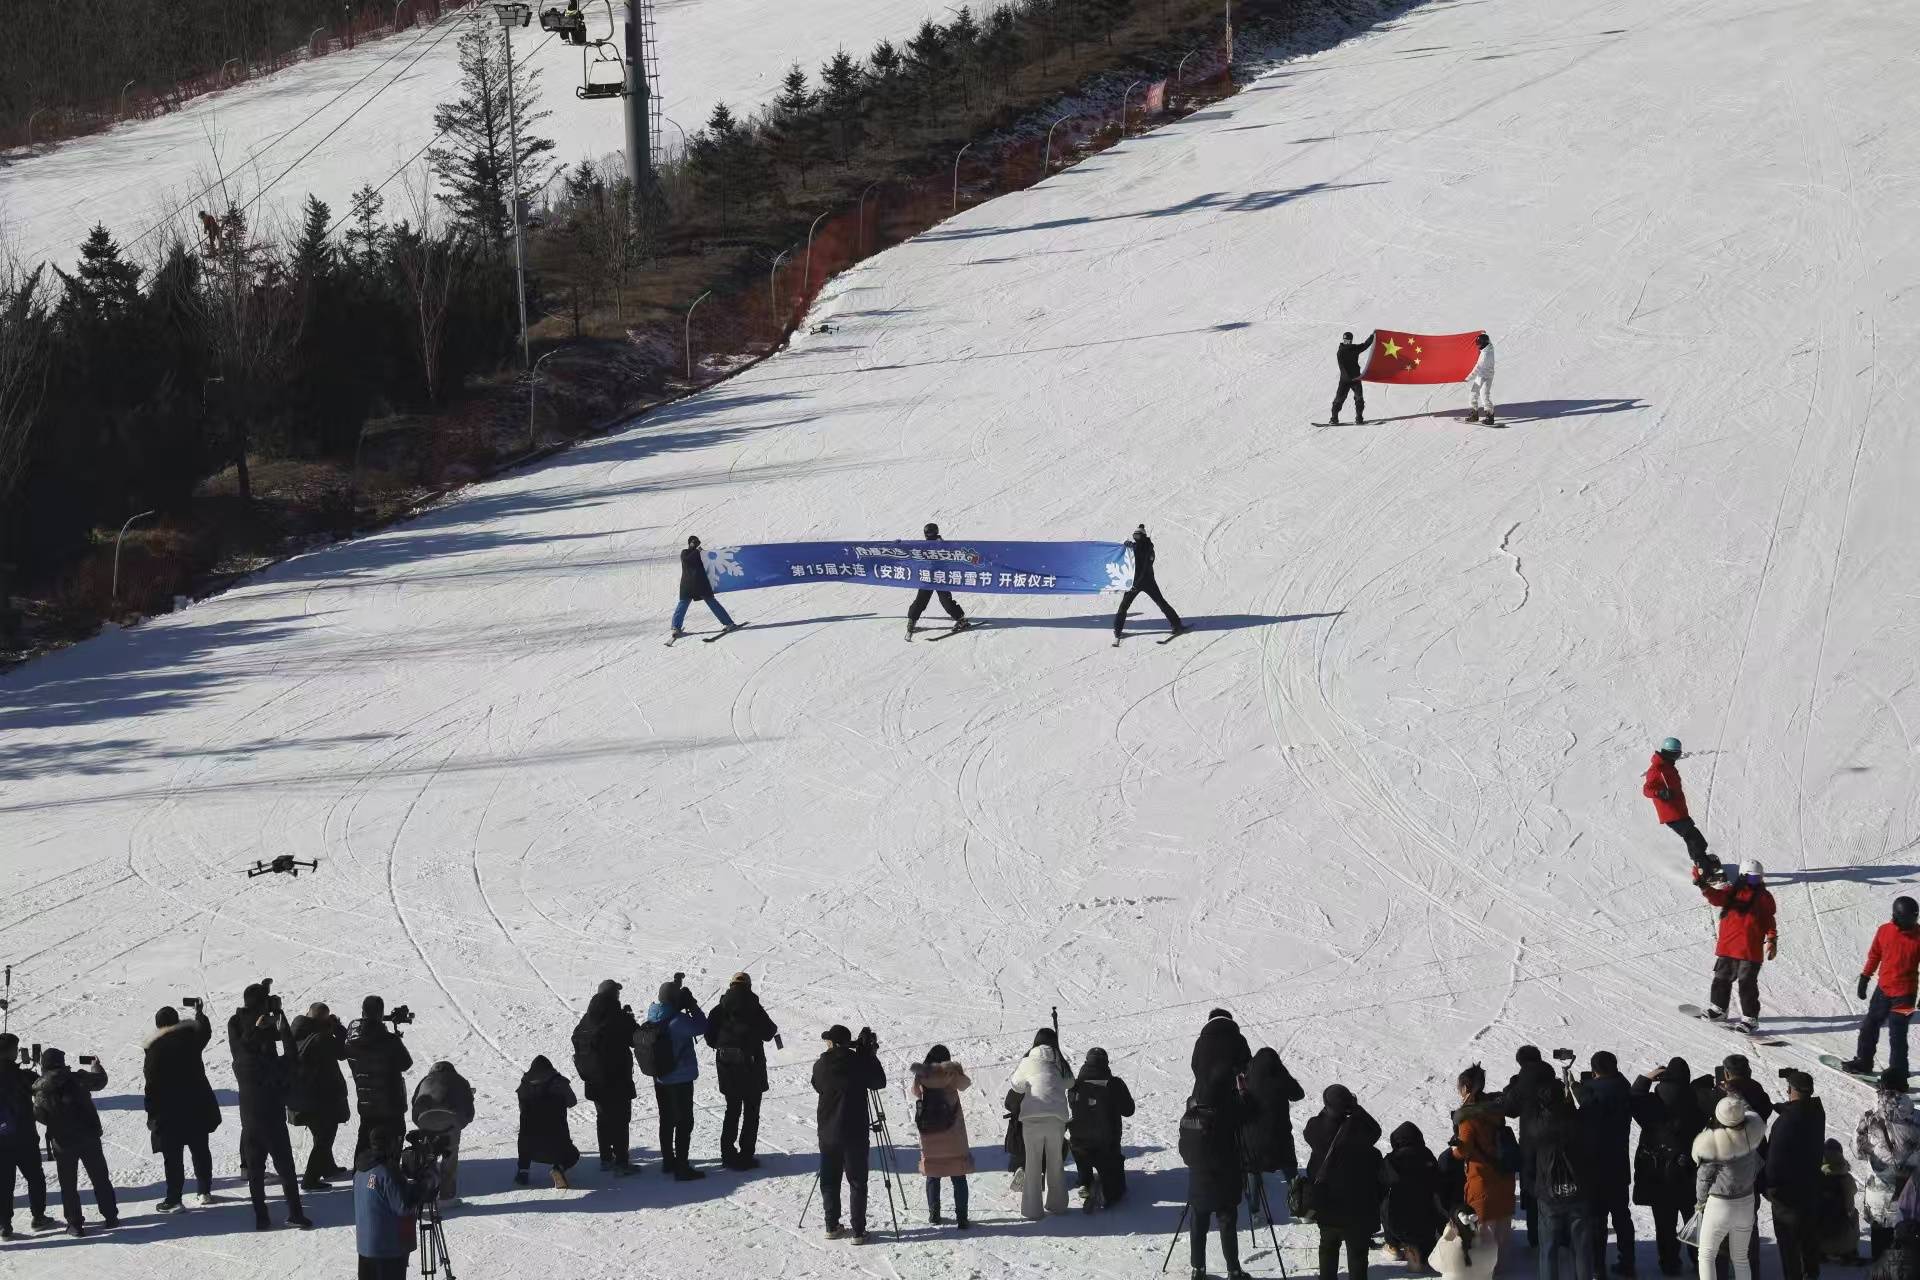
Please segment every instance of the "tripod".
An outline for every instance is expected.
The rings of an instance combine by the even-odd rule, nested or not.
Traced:
[[[899,1207],[907,1204],[904,1183],[900,1182],[890,1129],[881,1092],[877,1090],[869,1090],[869,1099],[874,1112],[870,1128],[880,1141],[882,1180],[887,1192],[891,1217],[896,1238],[900,1235],[898,1208],[895,1201],[895,1185],[899,1186]]]
[[[1249,1213],[1248,1229],[1250,1250],[1257,1248],[1257,1221],[1259,1215],[1264,1215],[1275,1257],[1284,1280],[1287,1273],[1277,1238],[1272,1207],[1268,1195],[1263,1173],[1248,1167],[1251,1184],[1243,1194]],[[1242,1163],[1250,1166],[1252,1162],[1246,1158],[1244,1138],[1242,1144]]]
[[[447,1280],[456,1280],[440,1214],[437,1193],[435,1198],[421,1208],[417,1224],[421,1269],[421,1277],[435,1277],[443,1268]]]

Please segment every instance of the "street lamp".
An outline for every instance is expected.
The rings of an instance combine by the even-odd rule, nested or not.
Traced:
[[[1043,174],[1050,172],[1051,148],[1054,132],[1062,124],[1077,117],[1070,113],[1055,121],[1048,130],[1043,157]]]
[[[509,196],[513,221],[518,309],[522,333],[523,366],[531,367],[529,330],[527,316],[524,230],[521,206],[520,154],[517,126],[517,102],[514,85],[514,64],[510,34],[515,26],[526,27],[531,22],[531,6],[518,0],[495,0],[493,8],[505,35],[513,189]]]
[[[559,347],[543,355],[532,367],[530,374],[529,428],[528,445],[529,454],[535,449],[537,443],[535,410],[537,402],[540,368],[545,362],[564,351],[572,349],[571,347]]]
[[[112,582],[110,594],[110,603],[117,606],[117,595],[121,545],[128,527],[136,521],[154,515],[153,511],[149,510],[131,516],[123,523],[116,538],[112,575]]]
[[[792,247],[783,250],[774,258],[769,273],[770,305],[772,318],[776,327],[781,327],[779,300],[777,288],[777,274],[782,263],[792,252]]]
[[[971,149],[973,143],[969,142],[957,152],[954,168],[952,206],[954,213],[958,212],[958,184],[961,161],[967,151]]]

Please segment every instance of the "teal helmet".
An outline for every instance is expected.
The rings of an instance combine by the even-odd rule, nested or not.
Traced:
[[[1667,737],[1661,743],[1659,749],[1661,754],[1676,756],[1682,755],[1682,745],[1680,739],[1673,737]]]

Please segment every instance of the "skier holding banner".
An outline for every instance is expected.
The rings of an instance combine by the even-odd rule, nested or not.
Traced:
[[[936,592],[931,589],[922,589],[917,591],[908,611],[906,637],[910,642],[917,627],[918,622]],[[942,607],[954,621],[953,631],[962,630],[971,624],[950,591],[938,589],[937,594]],[[930,522],[923,527],[924,541],[934,542],[943,541],[938,525]]]
[[[673,614],[669,645],[682,636],[685,619],[690,603],[695,600],[703,600],[725,630],[721,634],[737,629],[740,624],[735,623],[716,598],[702,553],[700,539],[690,535],[686,548],[680,553],[681,569],[678,603]]]
[[[1124,594],[1114,618],[1114,646],[1120,644],[1128,609],[1142,592],[1159,607],[1170,624],[1169,641],[1187,629],[1181,618],[1160,592],[1155,573],[1155,553],[1154,544],[1141,523],[1127,542],[1133,553],[1133,582]]]

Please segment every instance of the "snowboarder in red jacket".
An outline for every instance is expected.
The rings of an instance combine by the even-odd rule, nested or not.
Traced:
[[[1708,842],[1689,815],[1684,789],[1676,764],[1682,753],[1681,740],[1670,737],[1665,739],[1652,757],[1643,781],[1643,794],[1652,800],[1658,821],[1684,839],[1689,857],[1704,879],[1721,880],[1724,874],[1720,860],[1708,852]]]
[[[1920,906],[1913,897],[1901,896],[1894,900],[1890,922],[1880,925],[1874,937],[1858,982],[1858,996],[1867,999],[1876,970],[1879,976],[1860,1026],[1855,1057],[1842,1065],[1847,1072],[1871,1073],[1882,1024],[1888,1027],[1891,1072],[1904,1078],[1908,1073],[1908,1029],[1920,983]]]
[[[1763,961],[1777,957],[1776,907],[1774,899],[1763,883],[1764,868],[1758,860],[1749,860],[1740,866],[1738,875],[1724,886],[1710,884],[1696,871],[1700,889],[1708,903],[1720,909],[1715,965],[1706,1015],[1711,1021],[1726,1018],[1733,989],[1737,983],[1742,1015],[1730,1019],[1732,1029],[1750,1033],[1755,1030],[1760,1011],[1757,977]]]

